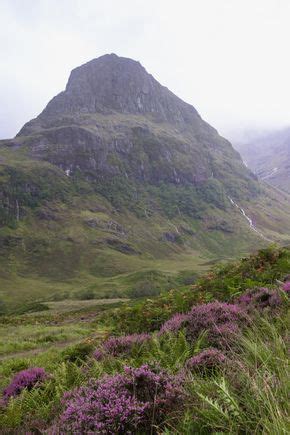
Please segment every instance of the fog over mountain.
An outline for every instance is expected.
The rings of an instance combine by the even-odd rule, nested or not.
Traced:
[[[155,1],[125,0],[121,2],[114,0],[103,1],[85,0],[48,0],[34,1],[0,0],[0,47],[3,61],[0,67],[0,138],[12,138],[24,123],[38,114],[51,98],[64,89],[67,77],[71,69],[103,54],[113,52],[121,56],[137,59],[148,68],[157,79],[179,96],[197,108],[201,116],[227,137],[233,128],[272,128],[287,125],[290,115],[289,103],[290,93],[288,83],[290,71],[290,62],[287,54],[290,35],[290,4],[288,0],[247,0],[231,2],[227,0],[182,0],[177,4],[163,0]]]
[[[263,181],[277,188],[290,192],[290,127],[279,130],[267,131],[245,131],[242,135],[234,137],[233,142],[234,146],[240,153],[246,165]]]

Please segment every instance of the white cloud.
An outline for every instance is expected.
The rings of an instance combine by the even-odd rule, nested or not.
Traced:
[[[0,138],[13,136],[25,122],[38,114],[52,97],[64,88],[71,69],[95,57],[112,52],[139,60],[159,81],[188,102],[194,105],[204,118],[223,132],[240,125],[259,126],[278,126],[290,123],[290,88],[289,84],[290,60],[288,55],[290,35],[290,0],[282,0],[113,0],[0,0],[0,48],[1,52],[0,79]]]

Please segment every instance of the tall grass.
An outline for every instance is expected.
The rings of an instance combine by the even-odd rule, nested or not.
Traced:
[[[51,424],[60,407],[60,401],[64,392],[87,382],[88,378],[99,378],[105,374],[113,374],[121,371],[124,364],[137,367],[145,363],[157,365],[172,373],[182,372],[184,379],[185,398],[184,406],[173,414],[169,415],[162,427],[153,429],[158,433],[182,435],[219,433],[234,434],[258,434],[281,435],[289,433],[288,404],[288,394],[289,388],[286,337],[287,325],[281,321],[273,321],[260,318],[243,335],[227,355],[228,361],[224,369],[206,374],[190,373],[184,368],[187,360],[206,346],[206,335],[201,335],[193,346],[188,343],[182,330],[177,334],[170,334],[160,337],[156,334],[147,344],[135,349],[131,355],[121,358],[110,358],[102,362],[91,359],[86,360],[81,367],[69,361],[60,361],[54,366],[51,378],[42,388],[26,392],[11,402],[0,417],[0,426],[17,430],[24,423],[28,429],[41,430]]]
[[[170,427],[174,434],[182,434],[226,433],[231,434],[258,434],[281,435],[289,433],[289,372],[286,343],[281,326],[260,318],[259,323],[247,331],[240,340],[234,351],[229,354],[230,361],[223,371],[206,378],[199,376],[188,375],[187,387],[188,395],[188,405],[181,424],[177,427]]]

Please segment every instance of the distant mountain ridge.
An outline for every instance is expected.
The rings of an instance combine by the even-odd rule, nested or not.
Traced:
[[[236,147],[241,154],[248,165],[257,176],[271,185],[290,193],[290,127],[284,129],[270,132],[259,135],[248,142],[237,144]]]
[[[93,60],[73,70],[65,90],[52,99],[40,115],[26,124],[15,138],[0,142],[0,280],[6,299],[12,301],[19,296],[19,288],[23,289],[23,297],[59,297],[63,294],[123,295],[129,288],[137,294],[155,291],[159,287],[152,284],[151,280],[167,282],[167,277],[186,269],[195,270],[206,267],[208,261],[240,255],[265,244],[265,239],[286,240],[290,231],[290,200],[265,188],[251,171],[245,167],[239,154],[226,139],[202,119],[194,107],[184,102],[156,81],[138,62],[112,54]]]

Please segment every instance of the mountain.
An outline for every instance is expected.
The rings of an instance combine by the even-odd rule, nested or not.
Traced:
[[[230,143],[202,119],[194,107],[184,102],[155,80],[138,62],[111,54],[91,61],[73,70],[70,76],[65,90],[51,100],[39,116],[23,126],[15,139],[0,141],[0,281],[3,297],[7,304],[38,299],[75,297],[80,298],[117,296],[127,294],[135,296],[154,294],[162,287],[170,287],[173,279],[206,268],[218,259],[231,258],[247,252],[272,240],[286,242],[290,239],[290,203],[288,195],[276,192],[261,184],[256,177],[245,165]]]
[[[236,147],[241,154],[248,165],[258,177],[275,187],[286,191],[290,194],[290,127],[282,130],[268,132],[257,136],[246,142],[237,144]]]

